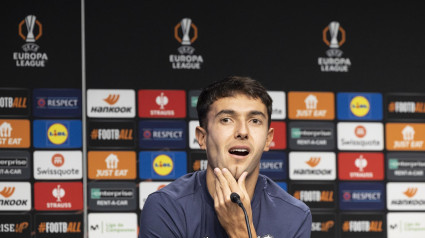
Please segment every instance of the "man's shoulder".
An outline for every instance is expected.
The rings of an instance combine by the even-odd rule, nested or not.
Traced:
[[[264,191],[270,200],[274,202],[277,206],[275,207],[280,207],[286,211],[290,210],[294,212],[299,213],[305,214],[305,213],[309,212],[310,209],[306,204],[290,195],[290,194],[283,189],[271,179],[264,175],[259,175],[264,184]]]
[[[185,175],[179,178],[157,191],[151,194],[151,196],[155,197],[157,195],[161,196],[162,195],[169,198],[170,199],[174,200],[178,200],[183,198],[194,194],[198,192],[201,187],[202,186],[200,181],[202,174],[199,172],[194,172]]]

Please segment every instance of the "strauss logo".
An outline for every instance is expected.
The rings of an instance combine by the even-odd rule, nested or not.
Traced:
[[[65,195],[65,190],[62,188],[61,187],[59,184],[54,190],[53,188],[52,194],[56,199],[57,197],[57,202],[61,202],[61,197],[62,199]]]

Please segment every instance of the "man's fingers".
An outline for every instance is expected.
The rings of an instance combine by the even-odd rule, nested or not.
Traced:
[[[218,180],[216,178],[215,182],[216,192],[216,197],[214,202],[215,206],[219,205],[220,204],[224,204],[224,198],[223,194],[222,189]]]
[[[222,171],[223,176],[224,176],[228,183],[230,188],[231,192],[235,192],[239,193],[240,190],[238,185],[234,177],[233,176],[227,168],[223,168]]]
[[[219,168],[215,168],[214,171],[218,181],[220,185],[223,196],[230,196],[231,192],[229,185],[229,183],[225,177],[224,176],[222,172]]]
[[[248,174],[248,172],[244,171],[246,172],[243,172],[241,176],[240,176],[238,180],[238,184],[245,196],[248,197],[248,196],[245,184],[246,178]]]

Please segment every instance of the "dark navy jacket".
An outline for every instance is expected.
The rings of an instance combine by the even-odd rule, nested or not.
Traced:
[[[206,184],[206,171],[200,171],[185,175],[158,191],[151,194],[148,198],[142,210],[140,224],[140,234],[139,238],[152,237],[171,238],[169,237],[192,238],[220,238],[228,237],[225,231],[221,226],[215,212],[213,199],[209,193]],[[309,208],[302,202],[292,197],[269,178],[260,174],[256,186],[253,198],[251,204],[253,215],[253,222],[258,237],[267,238],[309,238],[310,236],[312,218]]]

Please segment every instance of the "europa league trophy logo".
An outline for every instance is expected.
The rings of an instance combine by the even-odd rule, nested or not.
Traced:
[[[181,25],[183,36],[181,44],[184,45],[189,45],[191,44],[190,40],[189,35],[190,30],[192,21],[190,18],[185,18],[181,20]]]
[[[197,39],[198,35],[198,31],[196,25],[193,24],[191,19],[189,18],[183,18],[175,27],[175,36],[176,40],[182,44],[182,46],[178,48],[179,53],[182,54],[193,54],[195,50],[192,46],[189,46]],[[181,29],[182,37],[179,36],[179,32],[180,33],[179,29]],[[192,38],[190,37],[192,32]],[[191,28],[192,29],[194,30],[191,32]]]
[[[25,19],[25,21],[27,29],[27,33],[26,42],[35,42],[35,38],[33,33],[34,27],[35,26],[36,16],[32,15],[28,15]]]
[[[22,46],[22,47],[25,52],[29,51],[36,52],[38,51],[39,47],[35,42],[42,36],[42,24],[37,20],[36,16],[32,15],[27,15],[25,19],[20,22],[18,27],[19,29],[19,36],[27,43]],[[35,26],[37,26],[38,30],[38,31],[37,35],[34,34]],[[26,27],[26,34],[24,34],[24,24]]]
[[[323,30],[323,40],[329,47],[330,49],[325,53],[330,57],[341,57],[343,53],[339,48],[341,45],[345,43],[345,30],[341,27],[339,22],[333,21]],[[338,36],[340,31],[341,33],[341,39],[342,40],[338,41]],[[327,33],[329,30],[330,40],[329,42],[327,38]]]

